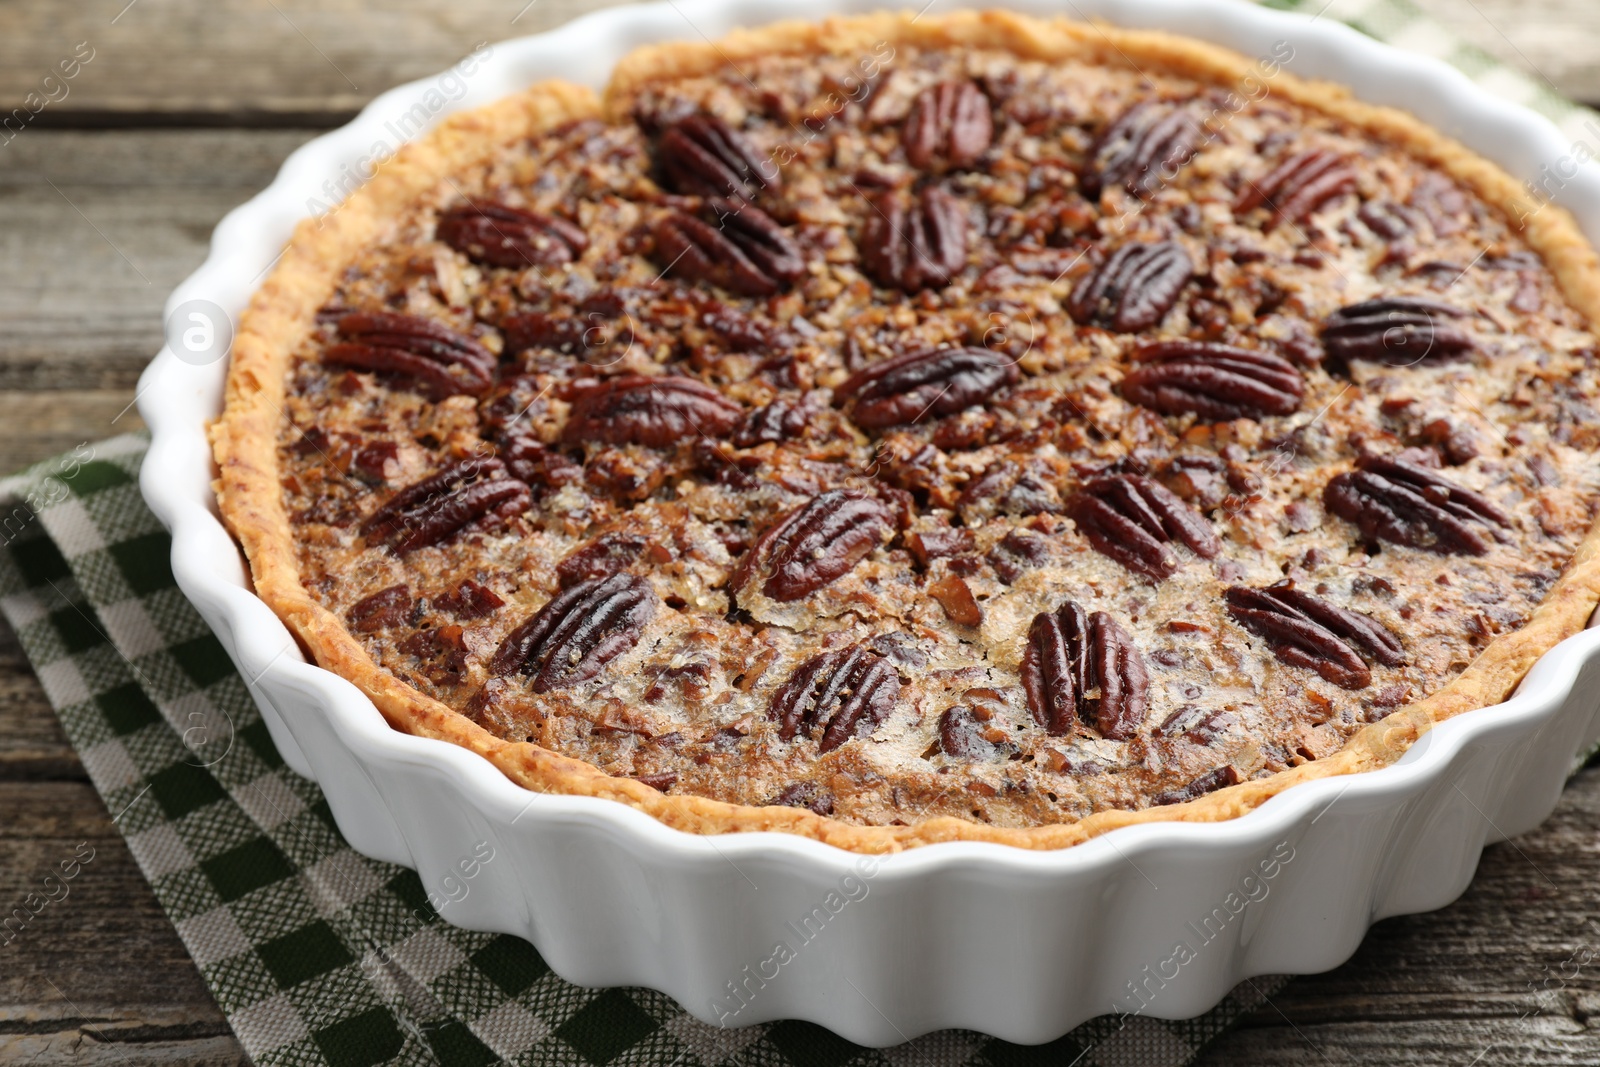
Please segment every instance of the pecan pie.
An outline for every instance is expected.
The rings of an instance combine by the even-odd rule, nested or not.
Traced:
[[[603,97],[554,82],[450,121],[404,150],[332,215],[304,225],[244,316],[215,443],[222,511],[247,552],[258,589],[321,664],[359,684],[395,727],[471,747],[527,788],[613,798],[696,833],[776,828],[871,852],[960,838],[1059,848],[1131,821],[1231,818],[1297,781],[1384,766],[1435,721],[1502,700],[1536,658],[1588,619],[1600,579],[1588,533],[1600,483],[1600,361],[1586,318],[1600,311],[1600,271],[1568,216],[1533,204],[1507,175],[1414,120],[1295,77],[1290,43],[1255,62],[1187,39],[989,13],[785,24],[710,43],[649,47],[621,63]]]

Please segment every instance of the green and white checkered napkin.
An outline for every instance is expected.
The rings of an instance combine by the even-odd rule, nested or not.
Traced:
[[[342,841],[321,791],[285,768],[239,675],[171,578],[169,537],[142,502],[136,482],[147,439],[133,434],[79,449],[0,483],[0,608],[15,630],[84,765],[246,1051],[257,1064],[356,1066],[374,1064],[726,1065],[828,1067],[850,1063],[907,1067],[1034,1062],[1136,1067],[1180,1067],[1286,980],[1247,981],[1208,1015],[1186,1022],[1095,1019],[1049,1046],[1025,1048],[962,1031],[942,1031],[891,1050],[864,1050],[812,1024],[788,1022],[730,1030],[699,1023],[660,993],[639,989],[585,990],[563,982],[521,939],[461,931],[439,920],[414,872],[366,859]],[[1387,41],[1451,61],[1501,96],[1531,105],[1581,139],[1595,118],[1454,39],[1407,4],[1389,0],[1332,0],[1325,11]],[[1316,12],[1325,0],[1276,0],[1271,6]]]

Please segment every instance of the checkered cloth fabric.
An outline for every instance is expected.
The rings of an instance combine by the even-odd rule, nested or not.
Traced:
[[[971,1032],[946,1030],[885,1051],[857,1047],[812,1024],[793,1021],[731,1030],[699,1023],[662,994],[640,989],[587,990],[564,982],[519,938],[462,931],[440,921],[415,873],[362,857],[342,841],[321,791],[285,768],[246,689],[224,651],[173,583],[169,537],[144,505],[135,483],[148,441],[132,434],[80,448],[0,482],[0,601],[84,765],[247,1053],[259,1065],[484,1064],[830,1067],[847,1064],[933,1067],[1034,1062],[1102,1067],[1180,1067],[1285,982],[1281,977],[1247,981],[1204,1017],[1182,1022],[1101,1017],[1045,1047],[1018,1047]],[[1600,119],[1458,41],[1405,2],[1374,0],[1268,0],[1273,7],[1339,18],[1382,40],[1450,61],[1499,95],[1543,112],[1584,144],[1600,138]]]

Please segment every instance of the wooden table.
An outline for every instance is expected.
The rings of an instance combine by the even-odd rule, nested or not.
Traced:
[[[444,69],[476,44],[552,27],[600,4],[576,0],[404,0],[379,8],[356,0],[320,5],[310,0],[98,0],[70,7],[51,0],[0,2],[0,110],[14,108],[35,90],[56,97],[14,137],[0,137],[0,471],[139,425],[126,410],[140,369],[160,345],[160,305],[171,288],[200,262],[216,220],[269,182],[285,155],[319,131],[341,124],[379,90]],[[1434,914],[1381,922],[1351,961],[1332,973],[1297,980],[1206,1056],[1206,1064],[1600,1064],[1600,924],[1594,886],[1600,881],[1600,769],[1590,769],[1570,786],[1556,815],[1533,835],[1487,849],[1476,881],[1459,902]],[[6,911],[57,858],[85,839],[98,851],[65,904],[49,909],[0,954],[0,1063],[226,1064],[245,1058],[109,819],[9,632],[0,632],[0,902]],[[1481,47],[1577,99],[1600,102],[1600,4],[1592,0],[1420,0],[1438,18]],[[42,83],[59,59],[90,57],[64,85]]]

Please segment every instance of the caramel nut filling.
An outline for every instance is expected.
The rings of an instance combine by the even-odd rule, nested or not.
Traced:
[[[1600,475],[1595,341],[1549,271],[1499,212],[1412,154],[1271,94],[1213,124],[1222,91],[1173,75],[906,44],[869,80],[843,55],[765,56],[732,73],[647,82],[622,104],[629,121],[567,123],[441,185],[342,270],[335,294],[296,353],[278,445],[282,488],[304,583],[387,672],[507,740],[530,741],[670,794],[806,808],[851,823],[889,827],[945,816],[1021,828],[1182,801],[1330,755],[1360,727],[1447,684],[1492,640],[1524,624],[1584,540]]]

